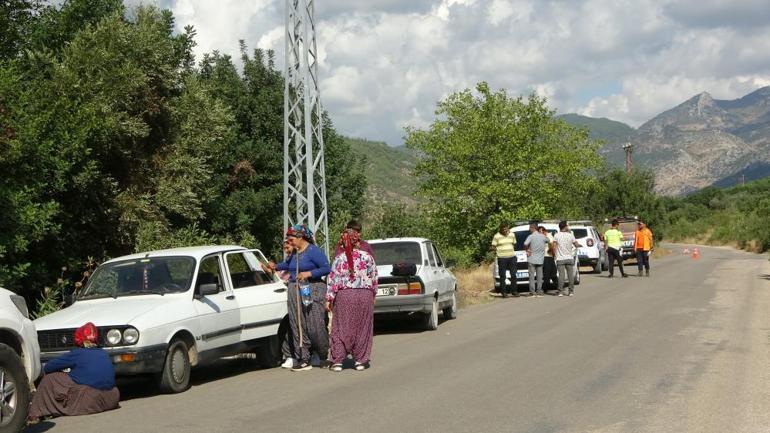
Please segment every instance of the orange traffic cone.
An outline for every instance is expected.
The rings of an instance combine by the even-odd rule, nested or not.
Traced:
[[[700,258],[700,254],[698,248],[694,248],[692,252],[692,259],[694,259],[696,260]]]

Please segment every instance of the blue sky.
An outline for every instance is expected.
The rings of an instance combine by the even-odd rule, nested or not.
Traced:
[[[734,99],[770,83],[770,5],[762,0],[316,0],[322,102],[339,130],[347,135],[401,144],[404,126],[426,127],[432,121],[436,102],[452,92],[472,87],[481,80],[515,95],[536,92],[549,98],[549,104],[560,113],[574,112],[622,121],[635,126],[705,90],[717,99]],[[198,56],[213,49],[237,55],[239,39],[244,39],[249,47],[275,49],[279,62],[283,57],[283,0],[130,0],[129,4],[150,3],[173,10],[179,29],[191,23],[197,30]]]

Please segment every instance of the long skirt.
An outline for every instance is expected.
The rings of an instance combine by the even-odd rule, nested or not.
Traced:
[[[300,362],[309,362],[311,350],[319,355],[321,360],[327,360],[329,348],[329,337],[326,320],[326,285],[322,283],[312,283],[312,304],[306,307],[299,300],[299,317],[298,313],[298,288],[296,283],[290,282],[288,293],[288,312],[291,331],[293,338],[293,357]],[[300,321],[302,329],[302,343],[299,334]]]
[[[348,354],[352,355],[355,361],[362,363],[369,362],[373,343],[373,325],[374,293],[366,289],[345,289],[337,292],[333,308],[331,343],[331,351],[332,361],[337,364],[342,363]]]
[[[66,372],[54,372],[44,376],[39,385],[30,405],[29,417],[33,418],[84,415],[93,414],[119,408],[120,395],[117,387],[110,390],[101,390],[85,385],[81,385],[74,382]]]

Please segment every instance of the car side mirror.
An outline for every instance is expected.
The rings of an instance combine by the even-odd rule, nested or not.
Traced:
[[[445,265],[446,268],[454,268],[456,264],[457,263],[453,260],[446,260]]]
[[[219,287],[217,283],[208,283],[206,284],[201,284],[198,288],[197,292],[198,298],[217,294],[219,291]]]
[[[70,293],[64,294],[62,298],[64,306],[67,307],[75,303],[75,299],[76,297],[74,291]]]

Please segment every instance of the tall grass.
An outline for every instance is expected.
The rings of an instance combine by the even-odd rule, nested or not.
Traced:
[[[489,302],[493,298],[489,290],[495,286],[489,264],[482,264],[477,266],[465,267],[458,269],[453,269],[453,273],[457,279],[458,285],[458,300],[460,307]]]

